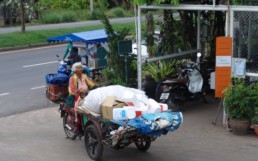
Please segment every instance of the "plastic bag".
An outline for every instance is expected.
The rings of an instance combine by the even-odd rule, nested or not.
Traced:
[[[144,103],[147,104],[148,100],[148,98],[143,91],[137,89],[124,87],[119,85],[112,85],[110,86],[97,88],[97,89],[90,91],[84,101],[84,108],[87,108],[97,113],[101,113],[101,107],[100,107],[102,103],[106,98],[108,96],[113,96],[117,98],[119,100],[126,102],[132,102],[134,106],[140,106]]]

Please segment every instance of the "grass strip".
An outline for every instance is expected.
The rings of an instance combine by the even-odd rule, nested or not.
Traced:
[[[23,33],[21,32],[15,32],[11,33],[3,34],[0,35],[0,48],[10,47],[25,46],[47,43],[46,39],[52,37],[61,35],[66,34],[78,32],[89,31],[93,30],[102,29],[104,28],[104,25],[97,25],[93,26],[89,26],[72,28],[64,28],[47,30],[27,31]],[[133,22],[129,22],[131,23],[125,23],[121,24],[117,23],[113,25],[113,27],[115,31],[119,31],[124,28],[129,28],[130,32],[133,33],[135,32],[135,27]]]

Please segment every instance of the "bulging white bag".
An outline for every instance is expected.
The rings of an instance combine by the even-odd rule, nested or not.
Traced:
[[[153,99],[149,99],[148,102],[147,106],[148,108],[148,112],[153,114],[158,113],[162,112],[161,111],[161,109],[159,103],[158,103],[154,100]]]
[[[97,88],[97,89],[90,91],[86,98],[84,100],[84,105],[83,103],[84,108],[86,108],[96,113],[100,113],[102,112],[101,107],[102,102],[106,99],[107,96],[113,96],[117,98],[119,100],[126,102],[132,102],[135,106],[139,106],[143,103],[147,104],[148,102],[148,98],[143,91],[137,89],[124,87],[119,85],[112,85],[110,86]]]

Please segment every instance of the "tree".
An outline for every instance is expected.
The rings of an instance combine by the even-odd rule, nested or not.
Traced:
[[[21,32],[25,32],[25,11],[24,4],[24,0],[20,0],[20,11],[21,25]]]
[[[123,41],[128,34],[129,33],[129,29],[128,28],[124,28],[120,31],[115,32],[107,17],[103,12],[99,17],[101,21],[104,25],[105,31],[106,31],[109,50],[107,57],[108,61],[108,65],[112,68],[113,73],[115,73],[116,77],[121,79],[124,80],[125,80],[124,67],[125,63],[123,58],[118,54],[118,45],[119,41]],[[137,78],[134,76],[135,77],[130,77],[130,73],[131,71],[129,69],[129,77],[132,78]],[[131,64],[131,60],[129,57],[128,64]],[[131,85],[130,83],[130,79],[129,81],[129,85]]]

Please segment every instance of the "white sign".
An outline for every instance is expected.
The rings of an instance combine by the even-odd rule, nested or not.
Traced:
[[[246,59],[242,58],[234,58],[233,61],[233,77],[238,78],[245,78],[246,63]]]
[[[216,56],[216,67],[231,67],[231,56]]]

